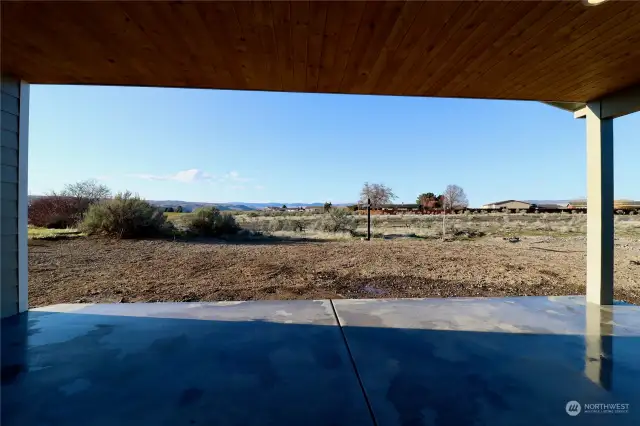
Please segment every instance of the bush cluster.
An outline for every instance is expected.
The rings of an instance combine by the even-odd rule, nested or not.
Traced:
[[[85,232],[90,235],[101,235],[120,238],[132,238],[158,236],[168,229],[166,219],[162,211],[145,200],[127,191],[123,193],[118,193],[114,198],[101,201],[90,206],[80,227],[81,231]]]
[[[284,231],[305,232],[307,227],[305,221],[301,219],[283,219],[280,218],[269,221],[267,226],[267,230],[272,232],[275,231]]]
[[[270,220],[262,221],[257,223],[257,228],[267,232],[284,231],[303,232],[310,230],[333,233],[346,232],[354,234],[358,225],[358,220],[349,210],[345,209],[331,208],[329,212],[316,219],[307,219],[299,217],[285,218],[278,217]]]
[[[49,195],[32,200],[29,204],[28,209],[28,223],[37,227],[55,228],[59,229],[78,226],[76,225],[82,221],[84,215],[91,205],[109,197],[111,193],[109,188],[94,179],[87,180],[65,185],[64,189],[60,193],[53,192]]]
[[[76,226],[86,209],[84,205],[78,202],[78,200],[72,197],[53,195],[43,197],[30,201],[28,208],[28,223],[32,226],[49,228],[62,229]]]
[[[316,225],[316,229],[321,231],[334,233],[341,232],[348,232],[352,234],[354,233],[357,227],[357,221],[349,211],[345,209],[331,209],[329,213],[324,216]]]
[[[199,235],[206,236],[218,236],[227,234],[236,234],[240,229],[233,215],[228,213],[221,213],[219,209],[215,207],[204,207],[196,210],[187,222],[187,228],[189,232]]]

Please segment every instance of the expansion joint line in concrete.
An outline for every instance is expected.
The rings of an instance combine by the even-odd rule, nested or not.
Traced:
[[[336,321],[340,330],[344,343],[356,377],[367,406],[370,415],[372,420],[373,426],[378,426],[370,401],[364,386],[354,358],[352,353],[346,336],[342,325],[338,316],[332,299],[329,299],[333,312]]]

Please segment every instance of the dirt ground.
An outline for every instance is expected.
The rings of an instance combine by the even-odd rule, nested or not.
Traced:
[[[226,300],[349,298],[559,295],[585,294],[586,242],[585,237],[526,237],[516,244],[499,238],[486,238],[471,241],[401,240],[310,242],[263,242],[259,243],[181,242],[160,240],[120,241],[85,238],[57,241],[32,240],[29,244],[29,299],[31,307],[60,303],[93,302],[219,301]],[[640,257],[640,240],[619,238],[616,242],[616,299],[638,304],[640,299]]]

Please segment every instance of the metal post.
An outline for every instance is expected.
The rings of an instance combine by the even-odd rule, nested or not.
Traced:
[[[371,202],[370,198],[368,198],[367,203],[367,241],[370,241],[371,237]]]
[[[613,118],[601,118],[601,102],[589,102],[586,109],[587,141],[587,285],[586,297],[587,302],[603,305],[613,305],[614,263],[614,223],[613,210],[614,194],[613,157]]]

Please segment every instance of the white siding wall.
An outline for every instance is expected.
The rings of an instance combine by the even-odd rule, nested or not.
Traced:
[[[19,260],[18,213],[19,187],[18,182],[19,174],[20,88],[20,81],[2,76],[0,88],[1,99],[0,110],[1,115],[0,120],[1,133],[0,144],[0,252],[1,316],[4,317],[16,314],[19,310]]]

